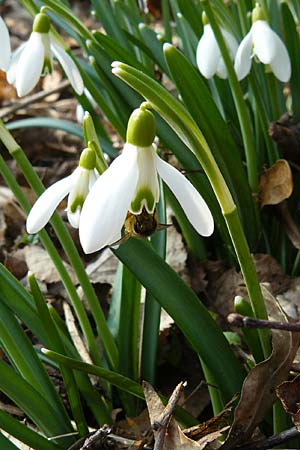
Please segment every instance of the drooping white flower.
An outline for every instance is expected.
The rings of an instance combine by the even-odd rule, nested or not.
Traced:
[[[253,11],[253,23],[249,32],[240,43],[236,56],[234,66],[238,79],[241,80],[247,76],[250,71],[253,57],[257,57],[258,60],[264,64],[269,65],[272,71],[278,80],[285,82],[289,81],[291,74],[291,64],[288,52],[282,40],[270,27],[267,21],[263,19],[262,11],[258,4]]]
[[[50,34],[50,21],[46,14],[40,13],[36,15],[33,26],[33,30],[27,42],[23,44],[13,53],[11,63],[7,75],[8,83],[16,85],[17,92],[20,97],[27,95],[37,84],[41,75],[52,72],[52,63],[53,57],[57,58],[76,93],[81,95],[83,91],[83,82],[79,71],[76,65],[70,56]]]
[[[11,55],[11,48],[9,34],[7,27],[5,23],[1,17],[0,18],[0,40],[1,44],[0,59],[0,70],[7,71],[8,68],[10,63]]]
[[[80,239],[83,249],[87,253],[91,253],[116,242],[121,236],[122,229],[128,212],[138,215],[145,209],[150,214],[154,213],[159,197],[158,175],[162,178],[177,198],[191,224],[202,236],[209,236],[213,231],[214,225],[212,216],[208,207],[202,197],[194,187],[179,171],[163,160],[157,155],[155,146],[153,142],[155,135],[155,125],[154,116],[148,110],[140,108],[134,111],[130,118],[127,131],[127,140],[122,153],[99,178],[88,195],[84,203],[80,219],[79,232]]]
[[[67,210],[68,221],[74,228],[78,228],[81,211],[85,200],[90,190],[96,181],[98,176],[95,170],[95,152],[87,148],[82,152],[78,166],[71,175],[55,183],[45,190],[43,194],[39,197],[33,206],[28,216],[26,224],[27,231],[30,235],[39,232],[49,221],[55,210],[61,201],[68,195]]]
[[[222,56],[214,34],[210,24],[208,23],[205,14],[202,18],[204,25],[203,34],[197,46],[196,59],[197,65],[201,74],[208,79],[212,78],[216,74],[223,79],[227,79],[227,72],[224,61]],[[234,36],[224,28],[220,28],[229,52],[232,61],[234,60],[238,47],[238,43]]]

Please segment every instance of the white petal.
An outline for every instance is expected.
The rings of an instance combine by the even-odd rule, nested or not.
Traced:
[[[236,54],[234,66],[237,76],[238,80],[241,80],[247,76],[250,71],[252,62],[251,55],[252,57],[252,35],[251,30],[243,39],[240,44]]]
[[[276,44],[276,53],[274,58],[270,64],[272,70],[274,74],[280,81],[284,82],[288,82],[291,76],[291,64],[289,55],[287,51],[286,47],[278,35],[275,35],[274,39]]]
[[[78,207],[74,213],[72,213],[68,208],[67,213],[68,221],[73,228],[78,229],[79,227],[81,213],[81,209],[79,208]]]
[[[11,55],[11,50],[9,34],[8,30],[5,23],[1,17],[0,18],[0,40],[1,44],[0,61],[0,69],[6,71],[8,71],[7,70],[9,66]]]
[[[47,223],[50,219],[56,208],[64,197],[68,194],[74,185],[75,182],[74,171],[73,174],[55,183],[45,190],[45,192],[38,198],[36,202],[33,206],[28,216],[26,224],[27,231],[30,235],[36,233],[42,229]]]
[[[57,58],[63,69],[73,88],[78,95],[82,95],[84,87],[83,81],[79,71],[76,65],[72,59],[64,49],[51,38],[51,49],[56,58]]]
[[[217,75],[222,79],[227,79],[227,70],[224,61],[222,57],[220,57],[218,65],[216,72]]]
[[[158,173],[174,194],[179,202],[192,226],[195,228],[198,233],[204,236],[209,236],[213,233],[214,227],[214,223],[213,218],[209,209],[203,198],[190,182],[176,169],[164,161],[156,155],[157,161],[157,167]]]
[[[39,80],[43,68],[44,62],[44,58],[45,52],[41,34],[36,32],[32,32],[30,37],[20,56],[17,66],[16,71],[16,86],[17,92],[20,97],[27,94],[35,87]]]
[[[196,58],[198,68],[201,74],[208,79],[213,77],[216,72],[219,60],[221,54],[214,35],[210,25],[208,24],[204,26],[204,31],[202,36],[199,42],[197,47]]]
[[[156,146],[154,145],[143,148],[134,146],[130,144],[126,144],[123,151],[123,154],[135,152],[136,154],[138,169],[138,180],[135,192],[133,196],[132,203],[129,210],[135,214],[140,214],[144,206],[149,214],[155,211],[156,204],[159,200],[159,187],[156,166]],[[152,194],[153,204],[148,204],[146,196],[143,199],[139,194],[144,191]],[[132,205],[137,195],[140,198],[136,205]]]
[[[274,37],[276,34],[270,27],[266,21],[262,20],[257,20],[259,21],[255,21],[252,27],[253,49],[254,53],[263,64],[268,64],[272,61],[275,56],[276,52],[276,43]]]
[[[81,105],[82,104],[78,104],[76,107],[76,119],[79,124],[82,124],[85,112]]]
[[[138,172],[135,154],[130,152],[119,156],[111,165],[98,179],[87,197],[82,209],[79,228],[79,233],[81,244],[85,253],[92,253],[112,243],[115,236],[119,236],[119,234],[125,221],[126,217],[136,186],[138,176]]]
[[[225,29],[222,28],[221,30],[228,49],[232,60],[234,60],[236,54],[239,46],[237,41],[235,37],[229,32]]]
[[[23,51],[26,45],[26,43],[24,43],[20,45],[20,47],[12,53],[12,56],[9,68],[6,75],[8,83],[13,84],[15,83],[16,79],[16,73],[17,65],[19,61],[21,54]]]

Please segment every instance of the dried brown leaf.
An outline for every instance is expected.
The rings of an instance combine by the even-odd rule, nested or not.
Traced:
[[[218,430],[218,432],[213,432],[211,436],[207,435],[205,439],[200,443],[190,439],[185,435],[178,425],[175,419],[171,418],[166,431],[163,445],[161,450],[204,450],[211,442],[216,441],[218,437],[220,437],[222,430]],[[153,424],[160,420],[165,408],[160,398],[151,385],[145,382],[144,387],[144,392],[149,414],[151,424]],[[154,437],[156,441],[161,430],[154,431]]]
[[[282,383],[278,386],[276,390],[276,394],[279,398],[286,412],[291,415],[291,418],[296,428],[300,433],[300,378],[299,376],[291,381],[286,381]]]
[[[27,266],[30,271],[34,274],[38,281],[42,281],[48,283],[53,283],[60,282],[61,280],[60,276],[51,259],[47,252],[39,246],[28,246],[23,249]],[[64,266],[65,266],[74,284],[78,284],[78,281],[74,271],[70,265],[64,262]]]
[[[291,170],[289,165],[287,161],[282,159],[277,161],[272,167],[268,169],[261,175],[259,185],[260,194],[259,195],[260,203],[262,207],[266,205],[276,205],[288,198],[291,194],[293,190],[293,183]]]
[[[272,335],[272,342],[273,350],[270,357],[250,371],[244,382],[240,400],[235,412],[233,425],[228,438],[224,445],[222,446],[222,450],[228,450],[250,438],[255,428],[262,420],[266,413],[272,405],[275,399],[275,390],[278,385],[287,378],[299,344],[299,333],[293,333],[281,330],[273,330]],[[287,321],[286,317],[277,302],[268,290],[262,285],[263,293],[268,310],[270,320],[283,321]]]

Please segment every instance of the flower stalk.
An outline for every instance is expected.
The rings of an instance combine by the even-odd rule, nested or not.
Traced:
[[[267,313],[257,277],[252,257],[238,216],[236,207],[226,183],[215,161],[208,145],[204,137],[192,118],[178,101],[162,87],[157,83],[141,72],[123,63],[117,62],[113,62],[113,73],[142,95],[143,95],[147,102],[147,107],[155,110],[169,124],[182,140],[193,152],[201,164],[212,186],[221,207],[239,262],[247,288],[252,307],[257,318],[267,318]],[[261,344],[266,357],[270,352],[270,345],[268,335],[264,332],[260,334]],[[168,43],[165,47],[166,53],[171,46]]]
[[[251,121],[247,110],[242,91],[235,72],[230,55],[229,53],[219,26],[215,18],[214,13],[208,0],[201,0],[201,4],[206,14],[214,34],[227,70],[228,78],[239,120],[245,151],[245,155],[247,163],[247,168],[249,184],[253,193],[258,193],[258,178],[256,158],[251,128],[250,125]]]
[[[118,352],[112,336],[109,330],[101,307],[99,301],[86,273],[83,264],[71,237],[58,214],[54,214],[51,223],[62,245],[64,250],[72,265],[78,278],[80,284],[88,302],[96,324],[98,334],[102,342],[109,365],[113,368],[118,368]],[[44,187],[23,151],[11,135],[6,129],[2,121],[0,121],[0,139],[6,147],[11,155],[16,161],[34,192],[39,195],[44,191]],[[99,355],[94,345],[93,357],[99,364]],[[95,339],[91,331],[91,338],[87,341],[92,345],[91,339]]]

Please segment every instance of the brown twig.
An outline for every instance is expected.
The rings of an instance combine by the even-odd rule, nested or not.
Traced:
[[[19,100],[20,101],[15,101],[13,105],[2,109],[0,113],[0,118],[2,119],[7,116],[15,112],[20,109],[28,106],[31,104],[41,100],[53,94],[61,91],[70,85],[70,84],[69,80],[64,80],[56,87],[50,90],[46,91],[41,91],[36,93],[25,99]]]
[[[268,438],[250,442],[241,446],[236,447],[235,450],[258,450],[269,449],[279,445],[286,441],[300,436],[300,434],[297,429],[294,427],[272,436]]]
[[[258,328],[279,329],[294,332],[300,332],[300,323],[298,322],[291,323],[287,322],[282,322],[256,319],[252,317],[244,316],[234,313],[228,315],[227,321],[231,324],[238,327],[253,328]]]
[[[158,431],[155,441],[154,450],[162,450],[164,442],[166,430],[175,408],[178,401],[181,393],[186,385],[186,382],[182,382],[177,385],[172,394],[169,400],[162,413],[156,421],[151,424],[154,431]]]

